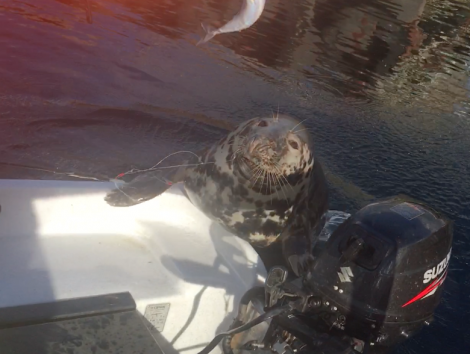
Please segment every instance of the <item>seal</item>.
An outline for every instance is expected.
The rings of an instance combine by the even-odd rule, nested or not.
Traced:
[[[328,207],[328,191],[325,177],[320,163],[314,153],[313,138],[301,121],[286,115],[279,115],[273,118],[259,117],[251,119],[241,124],[225,137],[197,156],[197,162],[188,167],[181,167],[172,172],[150,178],[138,178],[124,185],[122,189],[112,191],[106,198],[107,203],[116,206],[126,206],[139,203],[152,198],[164,192],[172,183],[183,182],[186,194],[192,203],[210,218],[220,224],[231,233],[245,240],[256,248],[264,248],[276,242],[281,242],[283,255],[296,275],[305,275],[312,260],[312,249],[325,223],[325,218]]]

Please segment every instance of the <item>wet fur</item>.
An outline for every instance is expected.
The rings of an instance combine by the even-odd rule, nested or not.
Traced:
[[[321,165],[313,155],[313,145],[302,147],[302,159],[297,166],[282,165],[283,176],[289,181],[290,186],[270,188],[258,187],[241,175],[233,158],[236,147],[243,143],[246,132],[256,120],[251,120],[241,125],[212,147],[201,159],[206,163],[191,170],[184,180],[189,199],[209,217],[217,221],[229,231],[256,247],[266,247],[277,241],[281,240],[284,255],[297,275],[303,272],[311,258],[310,251],[324,224],[324,215],[328,208],[328,193],[325,179]]]

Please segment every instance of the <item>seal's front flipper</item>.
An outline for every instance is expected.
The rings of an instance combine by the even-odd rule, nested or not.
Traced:
[[[109,205],[117,207],[125,207],[135,205],[154,198],[163,193],[173,184],[183,181],[184,175],[184,169],[179,168],[175,173],[173,169],[167,169],[145,172],[139,175],[128,183],[123,184],[117,187],[119,188],[113,190],[106,195],[105,200]]]

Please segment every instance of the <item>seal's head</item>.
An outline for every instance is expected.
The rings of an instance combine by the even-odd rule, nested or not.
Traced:
[[[311,169],[314,163],[313,152],[313,143],[308,131],[301,121],[289,116],[281,115],[274,118],[254,118],[241,125],[237,141],[234,141],[233,149],[240,173],[248,179],[268,180],[267,182],[275,184],[281,183],[293,175],[303,175]]]

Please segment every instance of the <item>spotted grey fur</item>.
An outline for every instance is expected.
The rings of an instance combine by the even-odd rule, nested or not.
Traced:
[[[324,225],[328,204],[328,195],[326,182],[320,163],[314,155],[314,147],[311,135],[302,123],[292,117],[283,115],[275,118],[253,118],[243,123],[200,155],[198,166],[182,168],[167,178],[174,182],[184,182],[185,190],[190,201],[209,217],[219,223],[229,231],[256,247],[266,247],[275,242],[281,242],[284,256],[296,274],[304,274],[311,259],[311,249]],[[168,186],[154,181],[137,179],[125,187],[126,196],[115,190],[106,197],[109,204],[117,206],[127,206],[152,198],[164,191]],[[140,196],[136,202],[128,199],[129,193]]]

